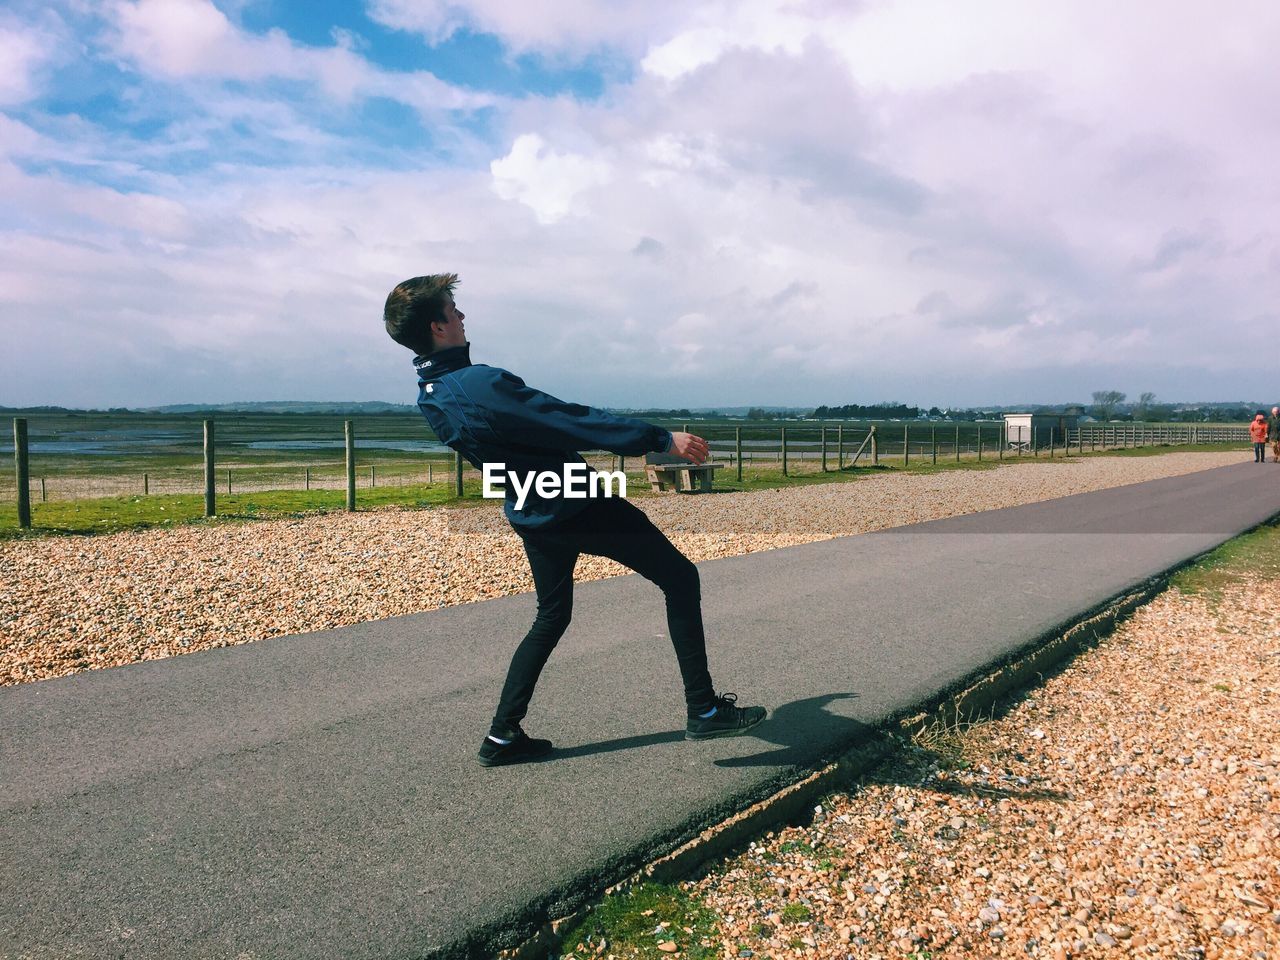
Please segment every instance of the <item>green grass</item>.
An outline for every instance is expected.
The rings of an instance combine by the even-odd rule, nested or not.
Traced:
[[[679,887],[665,884],[647,883],[607,897],[582,917],[562,930],[561,956],[582,958],[593,956],[602,941],[608,941],[606,953],[624,960],[647,958],[655,960],[671,955],[659,949],[660,942],[674,941],[682,957],[691,960],[711,960],[719,955],[719,930],[715,914]]]
[[[0,512],[0,538],[57,534],[99,534],[191,523],[217,523],[299,515],[320,511],[340,511],[345,509],[345,492],[330,490],[282,490],[217,495],[217,518],[204,519],[204,497],[198,494],[175,494],[71,500],[32,504],[32,531],[22,531],[18,528],[16,507],[9,501]],[[453,494],[453,482],[414,486],[392,486],[358,490],[357,502],[360,509],[394,506],[417,508],[445,505],[473,506],[489,502],[481,499],[479,480],[464,483],[465,499],[459,501]]]
[[[1194,564],[1176,573],[1171,579],[1171,584],[1183,592],[1202,596],[1211,601],[1217,601],[1227,587],[1257,576],[1280,580],[1280,526],[1269,524],[1225,543]]]
[[[1099,450],[1091,453],[1086,447],[1084,456],[1096,456],[1105,455],[1110,456],[1135,457],[1154,456],[1174,452],[1239,452],[1244,460],[1252,456],[1252,450],[1250,446],[1237,443],[1219,443],[1152,445],[1130,448],[1110,448],[1105,451]],[[1076,456],[1073,446],[1072,457]]]
[[[781,916],[783,920],[789,923],[796,923],[808,921],[812,918],[812,911],[808,906],[799,902],[793,901],[786,904],[781,911]]]

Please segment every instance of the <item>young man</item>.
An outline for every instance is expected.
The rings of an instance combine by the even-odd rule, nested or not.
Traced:
[[[707,665],[697,568],[638,509],[620,497],[566,498],[558,492],[544,496],[532,478],[546,471],[565,477],[570,463],[590,472],[577,450],[601,449],[631,457],[663,450],[702,464],[709,448],[702,438],[561,400],[530,387],[509,371],[471,362],[462,314],[453,299],[456,274],[440,274],[404,280],[389,293],[384,310],[384,323],[391,338],[414,351],[419,380],[419,408],[438,437],[476,467],[500,463],[526,493],[523,503],[517,503],[516,483],[506,483],[504,512],[524,546],[537,592],[537,611],[533,625],[515,651],[491,726],[479,750],[479,763],[489,766],[541,758],[551,751],[550,741],[529,738],[521,728],[540,672],[571,620],[574,564],[581,553],[605,556],[627,566],[658,585],[664,591],[669,631],[683,681],[687,710],[687,740],[739,735],[766,719],[763,707],[737,707],[734,694],[715,695]]]
[[[1272,444],[1273,450],[1273,463],[1280,462],[1280,406],[1274,406],[1271,409],[1271,414],[1267,421],[1268,429],[1268,437]]]

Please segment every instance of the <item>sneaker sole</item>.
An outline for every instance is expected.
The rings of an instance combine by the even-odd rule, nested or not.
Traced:
[[[769,718],[767,710],[764,715],[754,722],[744,726],[705,733],[694,733],[686,730],[685,739],[693,741],[723,738],[738,736],[750,731]]]
[[[524,763],[538,762],[550,758],[554,752],[554,747],[544,752],[513,757],[505,757],[501,756],[488,758],[477,755],[476,762],[487,768]]]

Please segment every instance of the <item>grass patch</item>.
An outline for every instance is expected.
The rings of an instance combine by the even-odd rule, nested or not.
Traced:
[[[583,958],[594,956],[604,943],[603,952],[623,960],[670,957],[671,953],[661,949],[659,944],[674,943],[683,959],[708,960],[719,956],[719,930],[716,914],[676,885],[645,883],[618,894],[611,895],[581,918],[562,930],[561,956]]]
[[[1109,448],[1105,450],[1089,451],[1087,445],[1083,455],[1134,457],[1156,456],[1174,452],[1208,452],[1217,453],[1237,451],[1241,454],[1242,460],[1253,455],[1251,446],[1230,442],[1220,443],[1186,444],[1153,444],[1130,448]],[[1072,456],[1077,456],[1074,446]]]
[[[977,715],[955,717],[949,720],[939,718],[934,720],[927,726],[915,732],[911,739],[916,746],[931,753],[942,770],[966,770],[972,765],[965,755],[966,734],[995,718],[993,714],[987,716]]]
[[[794,901],[786,904],[781,911],[781,916],[784,921],[791,923],[798,923],[807,921],[812,918],[812,911],[807,905]]]
[[[1184,593],[1199,595],[1211,601],[1218,601],[1226,588],[1256,577],[1280,580],[1280,526],[1267,524],[1249,533],[1233,539],[1222,545],[1197,562],[1176,573],[1170,583]]]
[[[192,523],[216,523],[296,516],[317,512],[341,511],[345,509],[345,492],[340,490],[279,490],[217,495],[217,518],[205,519],[203,494],[173,494],[62,500],[32,503],[32,531],[22,531],[18,528],[16,507],[10,502],[0,509],[0,539],[47,534],[100,534]],[[357,505],[361,509],[395,506],[424,508],[438,505],[467,506],[489,503],[481,498],[479,480],[464,483],[466,497],[461,501],[453,495],[453,482],[414,486],[392,486],[358,490]]]

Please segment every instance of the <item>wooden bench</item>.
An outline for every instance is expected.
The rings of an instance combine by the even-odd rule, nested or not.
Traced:
[[[709,462],[699,465],[674,455],[661,453],[651,453],[646,455],[646,473],[653,491],[660,492],[665,491],[669,483],[675,491],[695,493],[701,491],[708,492],[712,490],[715,470],[723,468],[726,464]]]

